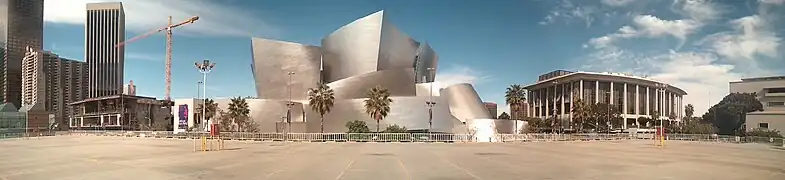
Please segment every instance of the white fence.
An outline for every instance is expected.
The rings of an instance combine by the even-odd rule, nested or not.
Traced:
[[[476,142],[538,142],[561,141],[583,141],[616,140],[643,139],[653,139],[655,135],[642,133],[632,134],[627,133],[609,134],[497,134],[487,139],[478,139],[470,134],[419,133],[259,133],[237,132],[221,132],[219,136],[211,137],[207,132],[182,132],[176,134],[170,131],[70,131],[66,132],[57,132],[56,135],[78,135],[101,136],[114,136],[181,139],[197,139],[203,137],[210,139],[264,141],[322,142],[330,141],[335,142],[442,142],[453,143]],[[667,140],[733,143],[763,143],[781,146],[785,143],[785,139],[781,138],[728,136],[704,134],[666,134]]]

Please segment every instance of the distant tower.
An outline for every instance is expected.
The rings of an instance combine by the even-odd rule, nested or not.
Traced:
[[[27,52],[25,48],[30,47],[35,50],[40,50],[43,46],[43,4],[43,0],[0,0],[0,102],[7,102],[12,103],[17,107],[21,107],[22,103],[22,62]]]
[[[123,93],[122,91],[124,78],[124,46],[115,47],[115,45],[125,40],[125,23],[123,5],[119,2],[111,2],[107,3],[89,3],[86,5],[87,15],[85,26],[85,59],[89,66],[88,70],[90,75],[89,80],[88,98],[116,95]]]
[[[135,96],[136,94],[136,87],[133,82],[133,80],[131,80],[128,84],[124,85],[123,92],[124,95],[130,95]]]

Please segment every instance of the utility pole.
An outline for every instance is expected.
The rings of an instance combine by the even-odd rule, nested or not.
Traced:
[[[296,73],[291,71],[286,74],[289,76],[289,81],[287,84],[288,93],[289,99],[286,105],[287,105],[287,116],[286,114],[287,120],[287,131],[285,131],[287,135],[291,130],[291,110],[294,105],[294,104],[292,101],[292,86],[291,88],[292,82],[292,76]]]
[[[206,82],[207,76],[215,66],[215,63],[205,59],[201,64],[197,62],[195,66],[203,76],[203,79],[201,83],[203,85],[202,102],[202,123],[206,126],[208,126],[206,120],[207,115],[206,113],[207,105],[208,107],[206,96]]]
[[[430,133],[432,130],[432,126],[433,114],[432,109],[436,104],[437,103],[432,100],[433,84],[435,82],[430,82],[429,95],[428,101],[426,103],[427,107],[428,105],[429,118],[429,122],[428,132]],[[430,74],[436,69],[434,68],[427,68],[427,70],[429,73]],[[424,76],[424,79],[427,83],[427,76]]]

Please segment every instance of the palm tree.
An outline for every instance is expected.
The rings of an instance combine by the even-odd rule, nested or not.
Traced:
[[[334,92],[327,84],[319,83],[317,88],[310,88],[308,92],[309,98],[309,103],[312,109],[320,114],[320,132],[324,134],[324,118],[323,118],[325,114],[330,112],[332,107],[334,104],[335,97],[334,96]]]
[[[376,132],[379,132],[379,124],[382,119],[387,116],[390,111],[390,104],[394,101],[390,97],[390,93],[388,90],[377,85],[377,86],[371,89],[367,92],[368,99],[364,100],[364,105],[366,109],[366,113],[376,120],[377,122]]]
[[[242,131],[243,127],[244,127],[249,123],[247,122],[249,115],[250,111],[249,106],[246,101],[245,98],[238,96],[239,97],[232,98],[230,101],[228,109],[228,114],[232,120],[232,125],[234,125],[236,130],[238,131]]]
[[[506,103],[510,106],[512,114],[512,118],[515,119],[519,119],[522,117],[518,117],[519,108],[521,107],[526,100],[526,93],[524,89],[519,85],[518,84],[514,84],[509,87],[508,87],[506,91],[505,98]]]
[[[199,104],[196,109],[196,113],[200,114],[205,120],[210,120],[215,116],[217,108],[217,104],[214,101],[214,100],[207,98],[209,99],[205,99],[205,103],[207,108],[203,111],[206,113],[202,114],[204,106],[204,104]]]
[[[577,99],[574,103],[572,110],[572,113],[573,119],[578,126],[578,128],[581,132],[583,129],[583,125],[588,123],[589,119],[591,116],[591,106],[581,99]]]

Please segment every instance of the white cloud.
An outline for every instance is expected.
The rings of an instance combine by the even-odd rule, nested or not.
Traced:
[[[722,31],[707,34],[697,34],[699,28],[708,25],[724,25],[702,20],[710,20],[705,16],[719,16],[724,12],[717,10],[719,5],[701,6],[695,5],[709,1],[681,0],[675,0],[675,4],[679,4],[678,8],[687,19],[670,21],[651,16],[639,16],[633,19],[633,26],[624,26],[614,33],[601,37],[591,39],[584,47],[595,47],[594,51],[585,56],[588,60],[583,62],[583,67],[587,70],[598,71],[630,72],[640,75],[647,75],[651,78],[662,81],[683,89],[688,93],[684,100],[684,104],[691,104],[695,106],[697,116],[702,115],[709,107],[722,99],[728,92],[728,83],[746,77],[765,76],[772,75],[772,71],[777,71],[775,67],[757,66],[758,63],[769,61],[778,61],[781,56],[781,39],[772,26],[774,22],[766,20],[768,16],[761,16],[762,11],[755,14],[727,21],[732,30]],[[692,35],[706,35],[696,37],[697,41],[694,46],[682,51],[669,49],[662,50],[650,49],[643,51],[635,51],[628,48],[613,45],[619,40],[635,37],[646,37],[653,38],[672,37],[683,40],[689,39]],[[701,8],[712,7],[708,9]]]
[[[434,91],[437,95],[439,89],[448,87],[452,85],[463,83],[468,83],[474,85],[482,81],[490,79],[488,78],[490,77],[483,73],[466,66],[458,65],[454,65],[444,70],[440,70],[437,73],[434,84]]]
[[[576,5],[571,2],[567,0],[562,0],[558,6],[552,10],[548,14],[539,24],[544,25],[555,23],[559,20],[563,20],[568,23],[575,19],[581,22],[585,23],[586,27],[590,27],[595,20],[595,16],[603,13],[599,8],[592,6],[582,6]]]
[[[731,23],[735,31],[718,33],[707,37],[706,42],[716,53],[725,57],[731,60],[737,60],[749,63],[755,60],[757,55],[775,58],[778,56],[778,49],[782,39],[778,37],[776,33],[768,28],[768,22],[760,16],[753,15],[744,17],[731,21]]]
[[[724,11],[719,5],[715,3],[710,0],[674,0],[672,5],[676,13],[678,13],[684,16],[697,21],[702,22],[710,20],[714,20],[720,18]]]
[[[621,7],[629,4],[635,1],[636,0],[601,0],[601,3],[610,6],[617,7]]]
[[[759,2],[765,4],[769,4],[780,5],[785,4],[785,0],[759,0]]]
[[[183,33],[201,35],[234,36],[257,36],[261,35],[276,36],[280,31],[271,25],[257,18],[259,16],[245,9],[220,4],[215,1],[203,0],[92,0],[50,0],[45,2],[44,20],[51,23],[84,24],[86,17],[85,9],[86,3],[107,2],[123,2],[126,18],[126,30],[134,32],[146,32],[166,26],[168,16],[172,16],[173,23],[181,22],[193,16],[200,16],[199,20],[193,24],[179,28],[177,34]]]
[[[664,20],[651,15],[638,15],[633,18],[633,27],[629,26],[623,26],[614,33],[599,37],[590,39],[587,45],[583,45],[588,48],[588,44],[597,49],[608,48],[614,48],[613,43],[622,39],[626,39],[639,37],[656,38],[666,36],[670,36],[679,40],[683,43],[687,36],[697,31],[701,24],[696,21],[690,19],[678,20]]]

